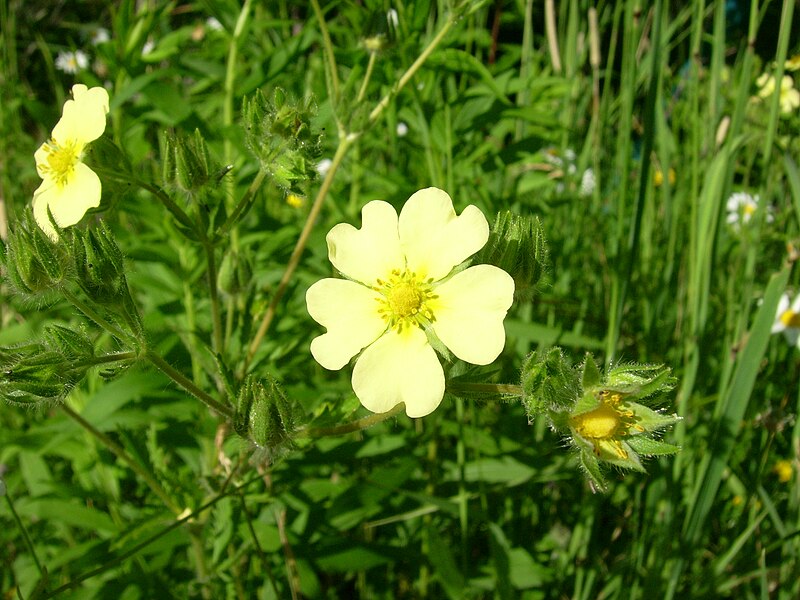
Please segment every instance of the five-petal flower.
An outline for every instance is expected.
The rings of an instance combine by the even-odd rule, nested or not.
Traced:
[[[80,83],[72,87],[73,98],[65,102],[61,118],[52,131],[51,138],[37,150],[34,156],[38,173],[43,181],[33,195],[33,212],[38,226],[55,241],[58,237],[49,217],[48,210],[61,228],[76,224],[90,208],[100,206],[101,183],[97,175],[81,161],[86,145],[102,135],[106,124],[106,115],[109,110],[109,95],[103,87],[88,88]]]
[[[790,345],[797,347],[800,336],[800,293],[791,302],[788,294],[784,293],[781,297],[778,306],[774,323],[771,331],[773,334],[782,332]]]
[[[473,364],[487,365],[496,359],[506,343],[503,321],[513,299],[514,281],[506,272],[492,265],[479,265],[460,270],[453,270],[485,245],[489,235],[488,221],[478,208],[470,205],[457,217],[449,194],[434,187],[413,193],[398,216],[392,205],[382,201],[370,201],[362,210],[362,229],[339,223],[326,236],[330,261],[347,279],[323,279],[310,287],[306,295],[309,314],[328,331],[311,342],[311,354],[325,369],[339,370],[360,352],[352,376],[352,386],[362,405],[374,412],[385,412],[404,401],[407,415],[421,418],[435,410],[443,398],[445,381],[443,369],[429,340],[437,339],[457,357]]]

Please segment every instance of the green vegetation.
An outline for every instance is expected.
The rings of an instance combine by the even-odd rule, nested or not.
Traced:
[[[238,2],[230,0],[75,2],[0,0],[0,236],[3,240],[0,310],[0,590],[6,598],[615,598],[800,598],[800,366],[797,339],[800,317],[786,302],[800,293],[795,263],[800,253],[800,31],[795,2],[536,2],[529,0]],[[507,266],[516,245],[536,248],[516,265],[517,295],[505,321],[506,349],[489,367],[445,361],[449,388],[439,409],[420,419],[372,414],[361,406],[351,387],[352,364],[331,372],[314,362],[308,344],[325,330],[308,315],[304,294],[317,280],[334,276],[324,235],[338,222],[360,226],[362,206],[379,198],[399,209],[415,191],[431,186],[448,191],[458,213],[472,204],[498,228],[478,260]],[[108,88],[111,103],[105,132],[82,157],[103,183],[101,205],[53,241],[35,224],[30,203],[41,180],[32,155],[48,138],[75,83]]]

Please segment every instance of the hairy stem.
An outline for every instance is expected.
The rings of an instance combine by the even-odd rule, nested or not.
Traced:
[[[153,475],[127,453],[125,449],[95,427],[67,405],[62,403],[61,408],[65,413],[107,448],[118,458],[129,466],[150,488],[162,501],[169,510],[175,514],[179,514],[181,510],[172,500],[158,482]]]
[[[149,350],[146,350],[144,357],[171,379],[216,412],[229,419],[233,418],[234,414],[231,408],[219,402],[194,384],[194,383],[166,362],[163,358]]]
[[[387,412],[370,415],[352,422],[337,426],[326,428],[312,428],[300,433],[309,437],[326,437],[342,435],[366,429],[396,416],[405,410],[405,403],[400,403]]]

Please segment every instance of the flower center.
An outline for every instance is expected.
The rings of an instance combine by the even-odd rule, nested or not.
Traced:
[[[382,295],[379,299],[380,305],[378,311],[392,328],[397,328],[399,332],[403,327],[413,325],[422,326],[435,320],[433,313],[427,305],[428,301],[437,297],[432,291],[431,280],[423,280],[416,274],[407,270],[402,271],[395,269],[386,281],[379,279],[374,289]]]
[[[63,186],[72,178],[75,170],[75,165],[80,161],[80,149],[78,143],[74,141],[70,141],[60,146],[55,140],[51,139],[45,146],[45,150],[47,154],[46,163],[37,165],[42,173],[48,174],[58,185]]]
[[[788,309],[782,313],[780,317],[780,321],[787,327],[800,328],[800,313],[797,313],[790,309]]]
[[[618,393],[611,393],[607,391],[601,391],[598,395],[600,403],[597,407],[587,412],[571,416],[570,421],[572,426],[576,433],[593,444],[595,453],[599,455],[600,451],[600,442],[610,442],[615,452],[620,459],[627,459],[628,453],[622,446],[620,438],[626,436],[631,428],[639,430],[643,430],[636,422],[635,414],[623,405],[622,396]]]
[[[389,305],[394,314],[399,317],[404,318],[416,314],[421,306],[423,301],[423,295],[418,287],[409,282],[401,282],[387,293],[386,298]]]
[[[751,216],[755,213],[756,209],[756,205],[754,204],[749,203],[744,205],[743,211],[745,216]]]

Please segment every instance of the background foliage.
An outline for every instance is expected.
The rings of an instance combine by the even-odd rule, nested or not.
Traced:
[[[259,148],[248,147],[241,107],[259,91],[272,100],[278,88],[300,106],[321,146],[303,179],[283,180],[273,171],[218,259],[249,261],[249,274],[221,296],[226,329],[220,355],[236,371],[282,278],[320,183],[311,166],[335,153],[341,128],[362,133],[349,147],[270,329],[248,366],[257,377],[275,377],[305,412],[333,423],[365,415],[350,389],[349,372],[327,373],[311,359],[307,344],[321,330],[304,311],[308,285],[331,274],[323,236],[335,222],[357,223],[363,203],[381,197],[398,207],[417,189],[433,185],[448,190],[459,210],[476,203],[488,216],[505,209],[540,217],[550,246],[550,283],[512,309],[495,380],[516,383],[524,356],[557,343],[578,363],[588,350],[607,363],[620,360],[668,364],[681,384],[663,403],[685,418],[665,439],[684,448],[676,458],[648,461],[649,475],[613,473],[609,494],[593,494],[564,444],[541,421],[529,424],[519,403],[451,398],[422,420],[397,418],[355,435],[298,440],[298,449],[264,459],[210,411],[156,370],[137,364],[109,379],[95,371],[63,402],[32,411],[6,404],[0,412],[0,474],[8,491],[0,515],[0,587],[8,596],[30,598],[46,567],[49,590],[80,598],[220,597],[257,598],[503,598],[796,597],[800,596],[798,351],[770,332],[777,297],[794,286],[800,198],[798,111],[782,113],[777,94],[757,101],[759,74],[783,75],[785,59],[799,52],[794,2],[562,2],[547,22],[546,3],[513,0],[453,8],[448,2],[330,2],[319,7],[289,2],[62,2],[0,0],[3,66],[0,83],[0,190],[5,216],[0,234],[24,218],[38,180],[31,155],[47,137],[73,82],[107,86],[112,100],[107,139],[123,149],[137,178],[165,188],[188,210],[223,203],[230,209],[257,176]],[[104,179],[103,205],[82,227],[105,221],[125,254],[128,282],[144,317],[149,347],[209,393],[216,394],[211,312],[202,247],[186,239],[151,192],[123,180]],[[66,303],[30,304],[4,293],[0,342],[7,346],[39,336],[49,324],[83,329],[100,349],[113,350],[113,342]],[[233,167],[202,195],[184,193],[163,176],[167,137],[197,131],[206,139],[213,164]],[[368,115],[444,27],[444,39],[376,120]],[[760,196],[760,208],[748,223],[727,224],[725,200],[736,190]],[[57,53],[81,49],[91,57],[89,66],[73,76],[54,67]],[[110,448],[119,447],[154,481],[151,486]],[[109,30],[109,41],[92,45],[98,26]],[[325,28],[333,45],[334,70],[325,51]],[[377,36],[382,47],[375,53],[364,42]],[[398,14],[396,29],[386,19],[390,7]]]

